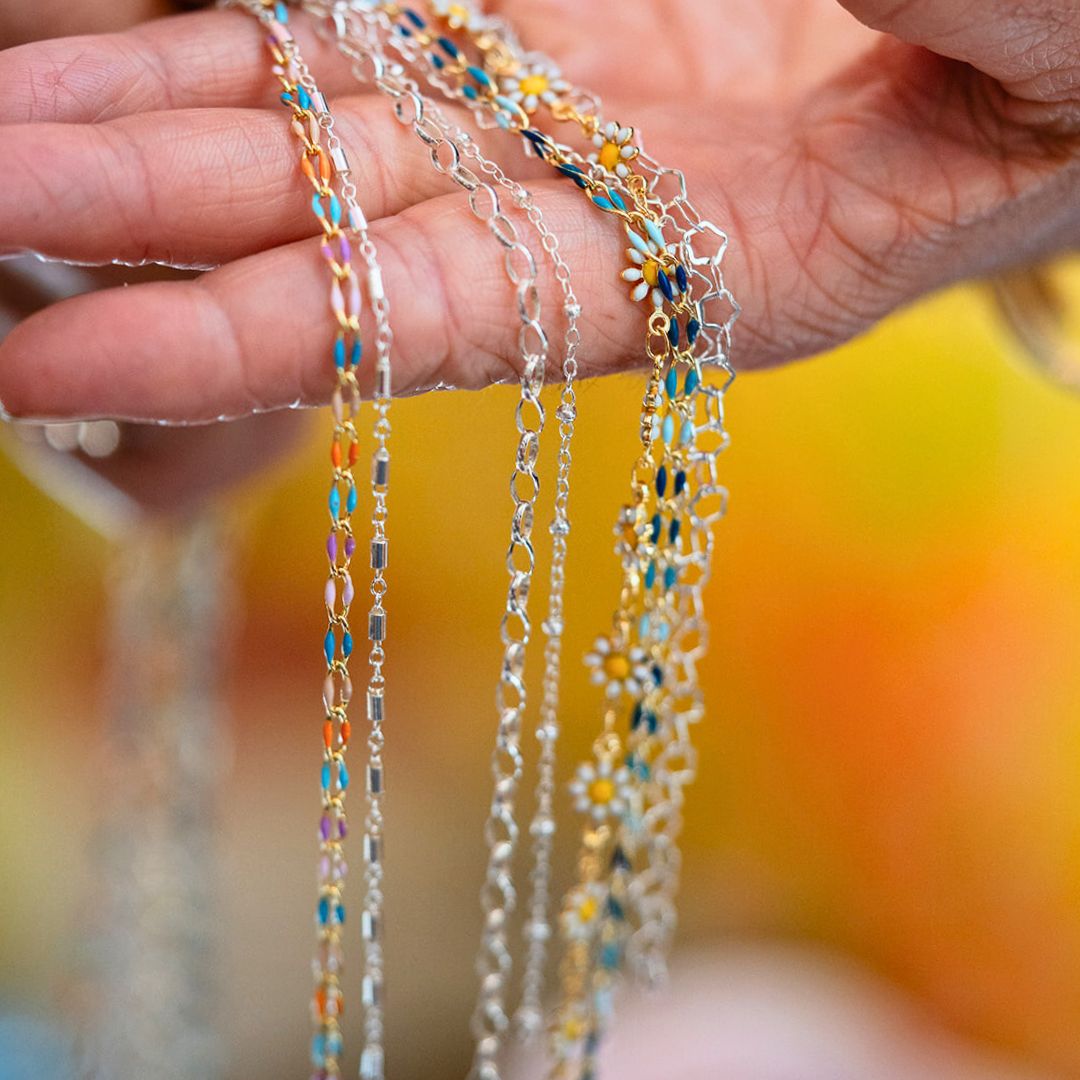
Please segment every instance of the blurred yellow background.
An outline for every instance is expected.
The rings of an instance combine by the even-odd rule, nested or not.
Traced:
[[[882,977],[945,1029],[1052,1077],[1080,1077],[1080,573],[1080,401],[1018,365],[984,291],[968,287],[931,300],[827,358],[738,379],[727,401],[733,444],[721,465],[732,496],[728,520],[720,527],[710,609],[714,639],[705,674],[710,716],[697,732],[702,764],[688,814],[680,947],[687,956],[724,942],[808,942]],[[455,1079],[466,1071],[486,803],[508,523],[514,389],[439,395],[395,403],[388,734],[388,943],[391,1072],[398,1078]],[[238,495],[239,639],[230,678],[234,741],[220,840],[227,946],[222,1018],[235,1078],[304,1076],[319,747],[325,475],[323,424],[301,456]],[[89,839],[103,795],[89,761],[101,733],[105,542],[0,459],[0,1008],[48,1017],[74,975],[93,877]],[[618,578],[610,537],[633,457],[640,379],[632,376],[583,384],[574,464],[562,772],[567,776],[596,729],[594,699],[578,659],[608,620]]]

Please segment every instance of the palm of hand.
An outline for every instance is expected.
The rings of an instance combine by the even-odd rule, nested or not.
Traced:
[[[1059,228],[1063,246],[1076,239],[1070,200],[1061,197],[1076,168],[1053,129],[1041,129],[1038,108],[1023,108],[996,81],[965,66],[872,32],[831,0],[690,0],[673,6],[627,0],[613,19],[606,4],[506,2],[505,10],[590,88],[602,88],[608,114],[638,127],[654,157],[684,169],[704,211],[733,235],[728,274],[745,309],[738,333],[741,366],[782,362],[841,343],[905,302],[954,279],[1038,255],[1049,233]],[[1010,246],[994,244],[994,229],[1008,232]]]

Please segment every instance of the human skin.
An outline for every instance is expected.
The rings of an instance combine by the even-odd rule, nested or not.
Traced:
[[[828,348],[938,285],[1026,263],[1076,244],[1080,75],[1079,16],[1048,3],[848,3],[851,13],[901,38],[880,38],[828,0],[709,0],[668,6],[625,0],[616,21],[602,17],[606,4],[533,2],[503,5],[527,39],[559,57],[568,73],[603,91],[611,115],[638,125],[656,156],[686,168],[695,198],[732,236],[727,279],[744,306],[733,359],[740,370],[782,363]],[[29,319],[0,346],[0,399],[17,417],[103,415],[184,422],[326,399],[331,388],[321,321],[325,289],[282,112],[272,96],[258,33],[238,15],[207,13],[117,39],[45,42],[0,54],[0,81],[7,105],[0,143],[7,174],[0,195],[0,245],[91,261],[155,259],[217,268],[191,283],[139,286],[65,302]],[[345,132],[376,171],[366,175],[365,202],[381,209],[374,230],[389,271],[391,299],[410,314],[399,329],[399,392],[443,382],[474,387],[511,376],[510,310],[492,244],[441,185],[409,137],[390,122],[385,100],[355,89],[331,55],[304,33],[305,54],[330,89]],[[623,253],[609,219],[589,210],[572,190],[540,181],[537,195],[561,234],[585,300],[588,372],[624,370],[638,362],[641,318],[614,277]],[[182,52],[209,74],[185,66],[161,84],[155,64]],[[156,429],[158,462],[176,464],[177,445]],[[911,941],[930,966],[942,960],[939,943]],[[654,10],[679,21],[669,33],[653,23]],[[131,482],[154,475],[150,457]]]

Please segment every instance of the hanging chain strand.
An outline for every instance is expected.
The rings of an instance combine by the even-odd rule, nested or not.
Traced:
[[[346,869],[342,845],[347,831],[345,796],[350,780],[344,756],[352,734],[347,710],[353,693],[348,664],[354,645],[348,614],[356,594],[350,567],[356,544],[351,518],[358,505],[358,488],[352,471],[359,454],[358,421],[361,397],[356,375],[362,356],[359,325],[363,281],[353,262],[354,242],[365,266],[367,291],[376,327],[374,454],[372,467],[371,608],[369,612],[368,767],[365,818],[365,894],[361,924],[364,943],[363,1000],[365,1007],[365,1042],[361,1060],[362,1075],[377,1080],[383,1078],[381,988],[383,734],[386,615],[387,515],[391,332],[377,253],[358,202],[345,150],[335,132],[333,119],[288,27],[288,8],[268,0],[244,0],[242,5],[265,25],[283,102],[293,110],[291,126],[302,146],[301,169],[314,188],[312,207],[324,233],[321,250],[331,274],[330,305],[336,328],[333,351],[337,382],[331,401],[334,426],[331,448],[332,480],[328,502],[331,528],[327,543],[329,574],[324,595],[329,625],[323,646],[328,669],[324,687],[323,761],[321,782],[323,812],[320,823],[319,899],[316,908],[317,940],[311,1052],[314,1080],[339,1078],[343,1039],[340,1024],[343,1009],[341,928],[345,918],[343,898]]]

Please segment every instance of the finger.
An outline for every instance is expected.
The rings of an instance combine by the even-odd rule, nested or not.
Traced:
[[[0,345],[0,403],[14,417],[111,417],[136,420],[203,421],[328,399],[334,382],[327,277],[317,244],[309,240],[244,259],[191,281],[140,285],[66,300],[24,321]],[[442,384],[474,388],[511,377],[520,362],[515,353],[519,327],[514,292],[505,275],[502,248],[455,196],[446,196],[376,224],[371,231],[380,253],[394,330],[394,393]],[[641,353],[645,321],[610,268],[619,265],[625,240],[612,220],[588,211],[576,193],[549,185],[537,195],[549,227],[560,239],[583,309],[582,370],[611,369]],[[543,263],[539,282],[547,330],[554,341],[562,331],[561,294]],[[520,215],[514,215],[523,237],[540,250]],[[365,340],[372,336],[370,321],[363,327]]]
[[[209,266],[313,234],[316,226],[308,208],[311,192],[298,171],[299,144],[281,107],[274,112],[251,109],[186,110],[135,115],[96,125],[31,124],[0,128],[6,178],[0,190],[0,242],[6,250],[28,250],[56,258],[90,263],[151,261],[181,266]],[[389,102],[379,95],[341,99],[334,104],[336,130],[345,147],[364,211],[373,220],[452,189],[452,181],[436,172],[426,145],[395,119]]]
[[[1080,82],[1080,7],[1055,0],[981,0],[978,5],[966,0],[841,0],[844,6],[868,25],[953,59],[964,61],[1002,83],[1015,98],[1045,106],[1064,106],[1063,113],[1076,119]]]
[[[276,102],[281,89],[271,74],[264,32],[254,19],[238,11],[208,11],[159,19],[125,32],[47,40],[0,52],[0,94],[5,102],[5,118],[10,122],[90,123],[139,113],[173,109],[216,107],[265,107]],[[294,30],[305,58],[327,96],[355,88],[358,84],[337,49],[314,34],[307,20],[296,19]]]
[[[74,5],[68,0],[36,0],[31,4],[7,4],[0,11],[0,48],[43,38],[97,31],[117,30],[164,13],[171,7],[166,0],[86,0]]]

